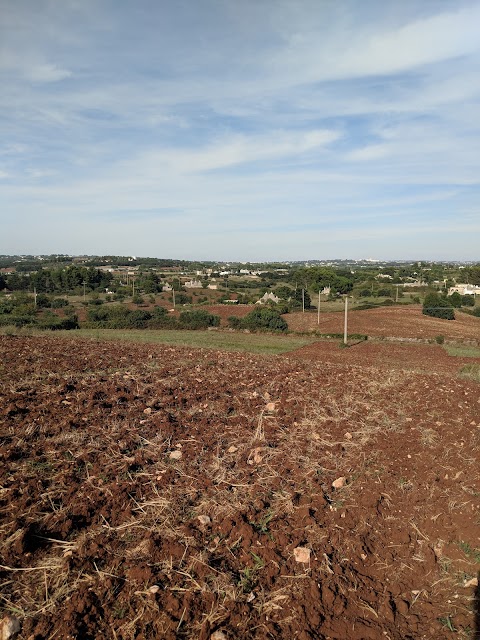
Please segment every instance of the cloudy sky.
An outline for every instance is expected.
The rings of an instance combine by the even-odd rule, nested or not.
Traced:
[[[0,254],[25,253],[115,254],[193,259],[244,260],[293,260],[330,258],[453,259],[480,260],[480,2],[451,0],[13,0],[0,0]]]

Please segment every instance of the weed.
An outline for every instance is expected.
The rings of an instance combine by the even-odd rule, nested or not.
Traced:
[[[474,548],[471,547],[470,543],[463,541],[459,541],[458,544],[459,547],[468,558],[473,560],[480,565],[480,549]]]
[[[471,363],[473,364],[468,364],[464,366],[460,369],[459,376],[465,378],[473,380],[480,383],[480,364],[475,364]]]
[[[402,477],[399,481],[398,484],[399,488],[403,491],[408,491],[412,490],[413,486],[412,482]]]
[[[126,617],[125,616],[127,612],[127,607],[119,603],[116,603],[113,608],[112,611],[114,618],[118,619],[122,619]]]
[[[438,622],[444,627],[448,629],[448,630],[452,632],[456,632],[457,630],[454,626],[450,615],[447,616],[438,618]]]
[[[265,566],[264,560],[259,556],[253,552],[251,552],[252,557],[254,561],[253,567],[246,567],[241,571],[239,575],[238,586],[242,589],[243,593],[249,593],[253,590],[256,585],[258,580],[257,575],[258,571]]]
[[[269,534],[269,524],[273,518],[274,514],[272,510],[270,510],[258,521],[249,521],[250,525],[259,533],[264,534]]]

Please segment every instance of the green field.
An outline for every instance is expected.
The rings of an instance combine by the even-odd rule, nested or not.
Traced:
[[[463,345],[455,346],[457,345],[449,345],[447,344],[443,346],[449,356],[465,357],[480,358],[480,348],[471,346]]]
[[[312,338],[287,335],[257,334],[248,334],[235,332],[221,331],[153,330],[125,330],[103,329],[81,329],[73,331],[57,332],[51,335],[60,335],[71,338],[102,340],[120,340],[136,342],[165,344],[191,347],[196,348],[207,348],[232,351],[239,351],[274,355],[291,351],[313,342]]]

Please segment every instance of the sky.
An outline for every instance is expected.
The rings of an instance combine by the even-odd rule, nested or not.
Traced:
[[[132,255],[193,260],[277,261],[349,258],[451,260],[480,260],[480,2],[451,0],[59,0],[0,0],[0,254]]]

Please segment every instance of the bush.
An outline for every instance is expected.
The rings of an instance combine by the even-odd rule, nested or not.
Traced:
[[[445,340],[445,337],[442,335],[437,335],[435,338],[435,342],[438,344],[444,344]]]
[[[462,296],[462,305],[465,306],[474,307],[475,305],[475,296],[470,294],[467,294]]]
[[[392,295],[392,290],[388,288],[382,288],[384,289],[379,289],[377,292],[377,296],[380,297],[385,297],[390,298]]]
[[[63,298],[54,298],[51,303],[51,307],[54,308],[60,308],[67,307],[69,304],[67,299]]]
[[[88,310],[87,319],[88,323],[95,327],[118,329],[134,328],[139,329],[147,327],[147,323],[151,320],[152,314],[146,311],[140,310],[131,311],[126,307],[122,305],[116,305],[105,308],[94,308]]]
[[[227,321],[230,328],[237,329],[241,328],[241,318],[240,318],[236,316],[230,316]]]
[[[175,303],[181,305],[191,304],[192,302],[192,298],[185,294],[180,292],[175,294]],[[173,295],[171,299],[173,303]]]
[[[242,319],[241,323],[241,327],[256,330],[283,331],[288,331],[288,326],[285,320],[275,310],[268,308],[257,308],[253,310]]]
[[[450,320],[454,320],[455,316],[454,311],[448,300],[440,296],[436,293],[430,293],[425,298],[423,305],[422,314],[432,317]]]
[[[38,328],[46,330],[70,330],[79,328],[78,319],[76,315],[74,315],[67,317],[61,318],[50,312],[45,314],[39,318],[38,323]]]
[[[455,292],[449,296],[448,300],[451,305],[456,308],[460,308],[462,305],[462,296],[457,292]]]
[[[36,304],[37,308],[47,308],[51,307],[51,303],[49,297],[45,294],[41,293],[36,295]]]
[[[472,315],[474,315],[476,317],[480,317],[480,307],[478,307],[473,311]]]
[[[182,328],[193,329],[204,329],[210,327],[218,327],[220,324],[220,317],[201,310],[196,310],[192,311],[186,311],[180,313],[179,323]]]

